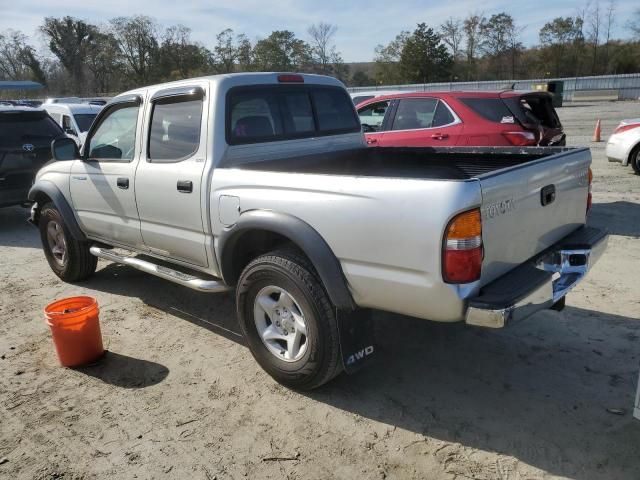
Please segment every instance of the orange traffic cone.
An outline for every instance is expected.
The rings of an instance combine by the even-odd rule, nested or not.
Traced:
[[[598,118],[595,128],[592,140],[594,142],[601,142],[601,120],[599,119]]]

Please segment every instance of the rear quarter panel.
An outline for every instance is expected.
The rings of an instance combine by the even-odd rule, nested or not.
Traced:
[[[360,306],[379,309],[438,321],[456,321],[462,319],[464,308],[463,297],[471,294],[477,287],[474,283],[461,288],[443,283],[441,275],[441,254],[443,230],[453,215],[481,204],[480,190],[478,181],[436,181],[268,172],[233,168],[217,168],[214,172],[214,189],[211,193],[212,222],[216,239],[228,225],[228,220],[218,215],[221,198],[238,197],[241,213],[257,209],[263,209],[286,213],[301,219],[321,234],[339,260],[355,302]]]

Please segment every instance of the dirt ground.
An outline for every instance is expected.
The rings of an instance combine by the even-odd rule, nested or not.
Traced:
[[[533,479],[566,477],[580,479],[640,479],[640,422],[631,415],[639,369],[640,307],[640,178],[618,164],[609,164],[604,157],[604,143],[589,143],[596,117],[602,118],[605,137],[621,118],[640,116],[640,103],[627,102],[568,107],[559,110],[571,145],[591,145],[594,158],[594,208],[589,222],[612,231],[608,251],[584,282],[568,298],[565,312],[542,312],[520,324],[498,331],[434,323],[378,313],[375,320],[380,346],[376,365],[353,376],[342,376],[324,388],[309,394],[298,394],[276,384],[255,363],[239,337],[231,295],[206,296],[127,268],[100,262],[97,274],[88,282],[72,286],[57,280],[45,262],[36,230],[25,222],[27,210],[19,208],[0,209],[0,478],[23,479],[159,478],[220,479],[266,478],[279,479]],[[100,364],[75,370],[59,367],[41,309],[52,300],[80,294],[95,296],[100,303],[103,338],[109,352]]]

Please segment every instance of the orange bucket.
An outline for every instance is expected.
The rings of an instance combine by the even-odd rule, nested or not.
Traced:
[[[67,367],[79,366],[97,360],[104,352],[99,322],[99,309],[97,301],[93,297],[79,296],[59,300],[46,306],[44,310],[46,323],[50,326],[54,343],[61,365]]]

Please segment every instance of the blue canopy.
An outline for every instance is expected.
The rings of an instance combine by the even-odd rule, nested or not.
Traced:
[[[43,85],[37,82],[31,81],[0,81],[0,90],[33,90],[42,89]]]

